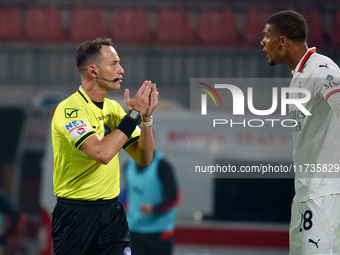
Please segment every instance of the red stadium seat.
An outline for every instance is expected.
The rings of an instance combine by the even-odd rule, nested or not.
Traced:
[[[108,30],[105,17],[105,13],[100,9],[86,9],[76,8],[72,10],[71,27],[71,40],[75,42],[80,42],[88,40],[92,40],[98,37],[108,37]]]
[[[20,14],[18,9],[14,7],[1,7],[0,10],[0,41],[3,42],[13,42],[18,41],[21,39],[20,26]]]
[[[309,47],[314,46],[324,46],[326,42],[324,37],[324,33],[322,17],[318,11],[316,10],[311,10],[313,11],[301,13],[305,18],[308,25],[308,40],[307,40]]]
[[[243,36],[245,40],[245,41],[248,45],[255,46],[259,45],[261,41],[263,38],[263,30],[265,26],[266,22],[266,21],[270,16],[272,14],[271,12],[263,11],[259,11],[255,9],[248,9],[246,16],[245,27],[244,25]]]
[[[150,33],[148,25],[148,16],[146,10],[142,8],[133,9],[129,8],[120,8],[114,10],[113,15],[113,21],[111,33],[115,43],[134,44],[146,44],[151,42]]]
[[[199,36],[203,44],[207,45],[218,46],[234,46],[239,45],[239,39],[235,28],[234,17],[233,13],[229,10],[225,11],[220,11],[206,10],[201,13],[200,18],[199,32]]]
[[[26,15],[24,26],[25,35],[26,39],[36,42],[63,42],[65,39],[65,34],[63,33],[62,24],[60,13],[58,9],[53,7],[45,8],[47,7],[33,7],[28,9]]]
[[[331,21],[328,32],[328,36],[333,46],[340,46],[340,33],[337,31],[340,31],[340,11],[337,11]]]
[[[194,32],[194,28],[190,13],[183,9],[172,10],[167,8],[162,8],[159,12],[158,16],[156,32],[156,36],[159,43],[165,45],[171,46],[180,45],[189,45],[194,44],[195,39]]]

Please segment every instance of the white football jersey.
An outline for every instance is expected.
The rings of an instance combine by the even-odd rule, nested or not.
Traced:
[[[290,118],[295,120],[296,125],[292,130],[292,136],[294,149],[293,156],[296,173],[295,176],[295,193],[294,202],[301,202],[331,194],[340,193],[340,169],[339,171],[340,160],[340,92],[340,68],[329,58],[317,53],[315,48],[310,48],[302,58],[295,69],[292,72],[293,77],[290,85],[291,88],[302,88],[306,89],[310,92],[311,96],[310,100],[303,105],[311,115],[304,114],[298,106],[291,104],[289,108]],[[297,99],[306,96],[302,93],[290,93],[289,98]]]

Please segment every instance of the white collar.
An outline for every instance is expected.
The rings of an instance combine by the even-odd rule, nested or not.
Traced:
[[[313,48],[309,48],[304,55],[300,60],[294,70],[292,70],[292,75],[293,75],[298,72],[301,72],[302,69],[309,58],[311,54],[312,55],[315,51],[316,53],[316,47],[311,47]]]

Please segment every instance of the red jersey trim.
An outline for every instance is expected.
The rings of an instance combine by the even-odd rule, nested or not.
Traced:
[[[178,189],[177,194],[177,195],[176,199],[165,207],[161,209],[161,213],[165,213],[172,209],[173,207],[178,206],[181,202],[181,193]]]
[[[163,232],[160,236],[160,240],[163,241],[165,241],[171,238],[173,238],[175,233],[174,234],[174,230],[170,230],[170,231]]]
[[[307,53],[303,59],[297,72],[300,72],[304,65],[307,61],[308,59],[311,55],[312,54],[315,52],[316,52],[316,48],[314,48],[309,51]]]
[[[334,93],[340,92],[340,89],[335,89],[337,90],[334,90],[330,92],[326,95],[325,100],[327,101],[330,96]]]

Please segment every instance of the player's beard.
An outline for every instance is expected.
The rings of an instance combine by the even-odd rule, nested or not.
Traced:
[[[269,56],[268,58],[268,63],[270,66],[274,66],[278,63],[276,61],[272,59],[273,60],[269,60]]]

